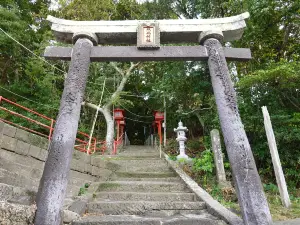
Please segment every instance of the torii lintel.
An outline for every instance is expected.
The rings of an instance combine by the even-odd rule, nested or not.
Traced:
[[[232,41],[240,39],[246,26],[245,19],[249,18],[249,13],[247,12],[236,16],[222,18],[206,19],[166,20],[136,20],[114,21],[78,21],[66,20],[48,16],[46,19],[52,23],[52,29],[58,42],[72,43],[73,36],[78,33],[90,33],[95,34],[96,44],[136,44],[138,40],[137,35],[139,24],[158,24],[159,35],[160,43],[164,44],[169,43],[199,43],[199,37],[200,33],[210,31],[217,31],[222,32],[225,41]]]

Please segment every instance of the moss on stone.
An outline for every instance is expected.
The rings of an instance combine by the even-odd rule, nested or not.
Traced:
[[[100,184],[97,191],[109,190],[110,189],[116,188],[121,186],[120,184],[116,183],[103,183],[101,184]]]

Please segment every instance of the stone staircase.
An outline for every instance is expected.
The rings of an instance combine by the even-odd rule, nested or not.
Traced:
[[[177,175],[174,171],[172,171],[165,160],[159,158],[159,152],[150,147],[142,146],[131,146],[130,148],[116,156],[110,157],[106,157],[116,168],[115,173],[111,176],[109,181],[103,182],[94,182],[89,189],[92,190],[92,199],[88,202],[85,215],[77,221],[73,221],[72,225],[133,225],[137,224],[150,225],[161,225],[170,224],[190,225],[194,224],[201,225],[222,225],[227,223],[207,212],[205,202],[199,200],[196,196]]]

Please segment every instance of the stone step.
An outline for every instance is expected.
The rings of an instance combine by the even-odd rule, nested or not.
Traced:
[[[206,206],[204,202],[177,202],[155,201],[96,201],[88,203],[87,209],[88,213],[101,213],[107,215],[145,215],[151,211],[168,210],[168,211],[173,210],[175,215],[175,213],[179,214],[181,210],[203,210]]]
[[[138,146],[132,145],[130,146],[123,150],[125,151],[122,152],[137,152],[135,151],[139,152],[143,151],[144,152],[157,152],[158,150],[150,146],[146,146],[140,145]]]
[[[122,152],[117,155],[120,157],[124,157],[141,158],[159,158],[160,156],[159,152],[154,151],[152,152],[146,152],[130,151],[124,151],[126,152]]]
[[[151,159],[152,160],[147,159],[149,160],[114,160],[113,163],[119,165],[120,167],[117,171],[132,172],[138,171],[143,172],[157,172],[170,171],[170,167],[168,165],[165,160],[161,160],[159,159],[155,160]]]
[[[195,217],[177,216],[164,218],[160,218],[142,217],[134,215],[109,215],[107,216],[91,216],[83,217],[81,220],[73,222],[72,225],[223,225],[227,224],[220,220],[207,218],[201,216]]]
[[[137,178],[133,177],[112,177],[111,179],[115,181],[153,181],[170,182],[181,182],[181,179],[178,177],[168,177],[164,178],[148,177],[144,178],[146,177],[139,178],[138,176]]]
[[[37,168],[28,166],[23,164],[19,164],[18,162],[8,160],[0,157],[0,168],[10,171],[16,172],[21,175],[28,177],[33,177],[36,179],[40,179],[42,175],[42,170],[41,170]]]
[[[101,156],[103,160],[104,159],[108,161],[114,162],[116,160],[164,160],[160,158],[159,159],[159,155],[158,157],[154,156],[156,157],[137,157],[139,156],[135,157],[134,155],[131,156],[130,154],[129,156],[122,154],[124,155],[116,154],[118,155],[113,155]]]
[[[2,183],[20,187],[24,187],[29,188],[35,190],[37,190],[39,185],[39,180],[37,179],[33,179],[32,177],[24,176],[12,171],[10,171],[0,168],[0,183]]]
[[[114,191],[129,192],[127,191],[134,192],[190,192],[190,191],[186,186],[186,185],[182,183],[168,182],[143,181],[110,181],[106,182],[99,182],[98,192],[105,191],[116,192]]]
[[[159,172],[130,172],[116,171],[116,176],[120,178],[164,178],[177,177],[177,176],[173,171]]]
[[[0,200],[8,200],[15,197],[24,196],[35,196],[36,194],[36,190],[20,187],[15,186],[2,183],[0,183]]]
[[[98,200],[121,201],[164,201],[168,202],[181,201],[195,201],[196,197],[194,193],[181,193],[183,192],[175,193],[177,192],[170,193],[162,192],[164,193],[154,192],[147,193],[139,192],[97,192],[94,197]]]

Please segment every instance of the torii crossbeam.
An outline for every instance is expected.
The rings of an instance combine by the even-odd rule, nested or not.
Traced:
[[[50,145],[49,152],[39,189],[37,200],[37,211],[34,225],[60,225],[60,213],[66,190],[69,168],[76,136],[81,104],[85,89],[90,61],[140,61],[181,60],[186,61],[207,60],[209,68],[223,135],[231,167],[236,190],[243,217],[244,224],[251,225],[268,225],[272,224],[271,216],[248,140],[239,114],[236,97],[226,60],[245,61],[251,59],[251,54],[249,49],[224,48],[221,43],[240,39],[246,26],[245,19],[249,17],[248,12],[237,16],[217,19],[175,20],[137,21],[72,21],[59,19],[49,16],[48,20],[52,23],[52,29],[57,40],[74,45],[73,47],[48,47],[43,55],[48,59],[72,60],[66,80],[59,113]],[[226,218],[230,224],[240,224],[243,222],[237,217]],[[188,43],[194,46],[161,46],[161,44]],[[125,44],[129,45],[136,44],[136,46],[109,46],[116,44]]]

